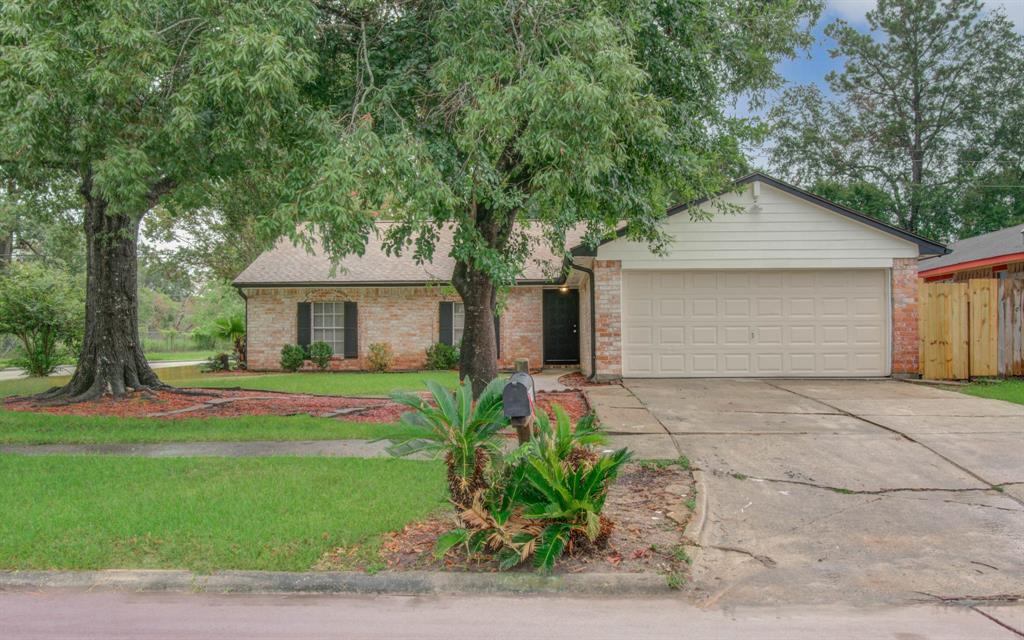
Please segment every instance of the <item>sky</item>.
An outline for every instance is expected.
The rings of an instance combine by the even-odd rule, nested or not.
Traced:
[[[782,62],[778,68],[781,74],[790,82],[800,84],[815,82],[825,88],[824,77],[827,72],[841,66],[841,59],[831,59],[828,52],[836,43],[824,35],[824,26],[839,18],[844,19],[853,26],[864,31],[869,30],[864,14],[875,6],[876,0],[827,0],[825,10],[813,30],[817,42],[809,51],[797,59]],[[1024,32],[1024,0],[986,0],[984,4],[987,10],[1002,8],[1016,26],[1017,31]]]
[[[812,30],[816,40],[815,44],[796,58],[779,63],[777,70],[789,84],[817,84],[826,95],[831,95],[824,78],[829,71],[841,69],[843,59],[830,57],[829,50],[835,47],[835,42],[824,34],[824,27],[837,19],[846,20],[852,26],[866,32],[870,29],[864,15],[876,5],[876,0],[826,0],[826,8]],[[1024,0],[984,0],[986,11],[1001,8],[1015,25],[1018,32],[1024,33]],[[766,168],[768,163],[762,149],[747,148],[748,155],[755,166]],[[744,101],[735,107],[735,113],[742,116],[751,113]]]

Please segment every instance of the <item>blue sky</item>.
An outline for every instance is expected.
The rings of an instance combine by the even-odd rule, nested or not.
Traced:
[[[795,59],[781,62],[777,68],[788,83],[797,84],[815,83],[819,85],[825,93],[829,93],[824,77],[828,72],[842,67],[842,58],[831,58],[828,51],[834,47],[835,42],[823,34],[826,25],[840,18],[845,20],[853,26],[866,32],[869,28],[864,14],[876,5],[876,0],[827,0],[825,9],[812,31],[816,40],[814,45]],[[1024,0],[985,0],[986,11],[1001,7],[1006,14],[1014,23],[1018,32],[1024,32]],[[758,149],[750,148],[748,152],[754,165],[765,168],[767,164],[766,159]],[[745,102],[741,101],[734,111],[738,114],[750,113]]]
[[[779,65],[779,72],[790,82],[801,84],[813,82],[819,84],[825,89],[824,78],[826,72],[841,67],[841,60],[831,58],[827,52],[835,43],[824,35],[824,26],[838,18],[842,18],[857,28],[867,31],[868,26],[864,16],[866,12],[875,6],[875,0],[827,0],[826,8],[813,30],[817,41],[814,47],[798,59],[784,62]],[[1015,24],[1018,31],[1024,31],[1024,0],[987,0],[984,4],[989,11],[1000,6]]]

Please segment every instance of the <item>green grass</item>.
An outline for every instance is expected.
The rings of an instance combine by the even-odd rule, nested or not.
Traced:
[[[104,416],[70,416],[0,410],[0,444],[83,444],[189,442],[214,441],[372,439],[387,438],[402,440],[416,434],[410,429],[400,424],[361,423],[306,416],[247,416],[231,418],[204,418],[173,420],[150,418],[123,418]]]
[[[217,352],[213,350],[199,350],[195,351],[167,352],[157,351],[151,352],[147,351],[145,354],[147,360],[151,362],[168,361],[187,361],[206,360],[213,356]]]
[[[0,380],[0,398],[5,398],[10,396],[36,394],[47,390],[52,387],[65,384],[70,378],[66,376],[55,376],[44,378],[28,378],[9,380]]]
[[[1020,379],[1009,379],[996,382],[977,382],[967,386],[962,390],[971,395],[986,398],[1003,400],[1020,404],[1024,404],[1024,380]]]
[[[240,387],[245,389],[326,395],[366,396],[387,396],[393,391],[423,391],[427,380],[433,380],[451,388],[458,384],[458,374],[454,371],[424,371],[403,373],[327,372],[312,372],[223,376],[211,375],[174,380],[173,383],[179,386],[195,386],[219,388]]]
[[[445,488],[443,466],[436,462],[339,458],[179,458],[155,459],[90,456],[0,456],[0,565],[0,569],[184,568],[202,572],[224,569],[294,571],[309,570],[325,552],[337,547],[358,547],[358,558],[375,558],[382,534],[424,517],[444,505]]]

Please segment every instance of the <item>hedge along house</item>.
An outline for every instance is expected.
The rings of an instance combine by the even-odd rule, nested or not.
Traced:
[[[539,251],[508,297],[498,323],[499,366],[509,368],[517,358],[529,358],[532,365],[579,364],[585,373],[603,379],[626,377],[870,377],[918,373],[917,268],[919,257],[945,254],[944,247],[761,174],[751,174],[716,199],[732,208],[721,212],[714,201],[671,208],[662,228],[673,238],[662,256],[620,235],[591,248],[568,238],[569,264],[553,253]],[[389,342],[396,356],[395,368],[415,368],[424,365],[426,348],[437,341],[457,343],[461,329],[459,298],[447,284],[453,267],[449,239],[439,243],[433,264],[417,265],[409,258],[387,256],[373,237],[364,256],[346,258],[333,278],[328,257],[281,242],[258,258],[234,282],[247,298],[249,363],[252,369],[276,369],[283,344],[325,340],[335,345],[334,369],[362,369],[370,342]],[[690,207],[702,207],[711,219],[692,220]]]

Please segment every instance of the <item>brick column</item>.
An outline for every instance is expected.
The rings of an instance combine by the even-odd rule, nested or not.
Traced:
[[[612,380],[621,378],[622,372],[621,358],[622,354],[621,341],[621,262],[616,260],[594,260],[595,286],[596,362],[596,377],[601,380]]]
[[[892,314],[892,375],[897,376],[919,375],[918,293],[918,260],[914,258],[894,259],[891,276]]]

